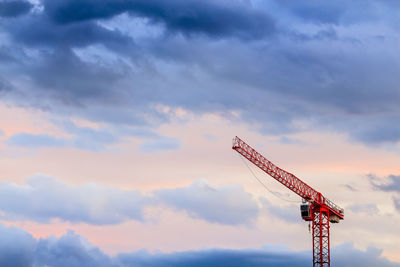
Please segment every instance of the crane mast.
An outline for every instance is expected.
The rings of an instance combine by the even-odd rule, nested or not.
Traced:
[[[306,221],[312,221],[313,253],[313,266],[330,267],[330,249],[329,234],[330,222],[337,223],[344,218],[344,210],[325,197],[320,193],[298,178],[294,175],[278,167],[259,153],[238,137],[236,136],[233,140],[232,148],[244,157],[289,189],[301,197],[305,204],[301,205],[301,212],[302,218]]]

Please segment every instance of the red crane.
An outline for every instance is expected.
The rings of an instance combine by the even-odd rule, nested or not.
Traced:
[[[233,144],[232,148],[276,180],[298,195],[303,199],[303,204],[301,204],[300,209],[303,220],[312,222],[313,254],[313,266],[330,267],[330,260],[329,223],[339,223],[344,217],[344,210],[329,200],[320,193],[298,178],[294,175],[282,169],[275,165],[242,140],[236,136],[233,140]]]

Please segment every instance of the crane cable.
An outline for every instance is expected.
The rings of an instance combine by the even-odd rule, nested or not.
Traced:
[[[286,199],[280,196],[279,193],[276,192],[271,190],[258,178],[250,167],[240,155],[238,155],[242,161],[246,166],[251,173],[258,182],[269,192],[280,199],[285,201],[288,202],[294,203],[298,203],[298,201],[297,201]]]

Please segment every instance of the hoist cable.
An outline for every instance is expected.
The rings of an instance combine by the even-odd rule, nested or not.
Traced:
[[[285,201],[294,203],[298,203],[298,201],[290,200],[283,198],[278,194],[280,193],[271,190],[258,178],[250,167],[243,158],[239,155],[238,155],[242,161],[246,166],[251,173],[258,182],[269,192],[280,199]]]

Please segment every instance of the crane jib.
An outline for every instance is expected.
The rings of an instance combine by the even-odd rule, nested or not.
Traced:
[[[315,203],[319,205],[326,205],[332,213],[336,214],[342,220],[344,216],[344,210],[326,198],[320,193],[302,181],[294,175],[280,168],[271,162],[242,140],[236,136],[233,140],[233,144],[232,148],[258,167],[282,184],[304,199]]]

